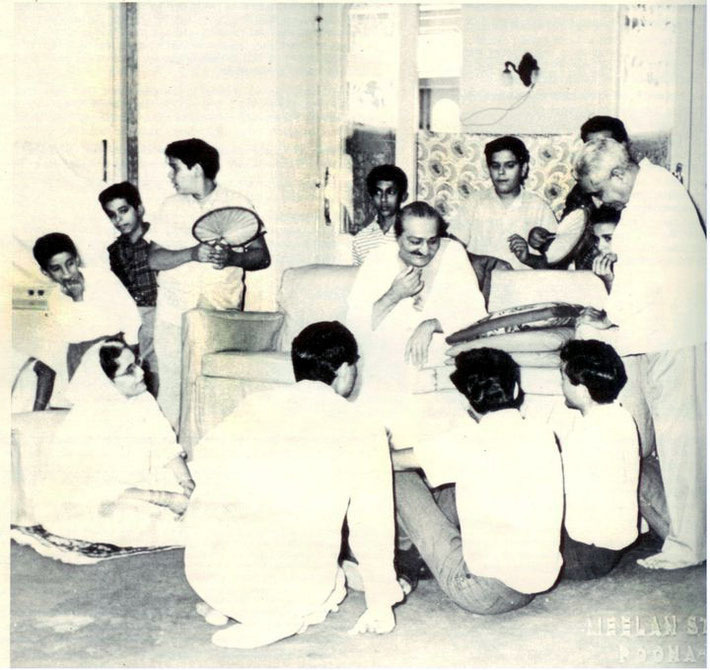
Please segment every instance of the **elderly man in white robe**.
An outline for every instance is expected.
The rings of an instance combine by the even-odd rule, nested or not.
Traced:
[[[693,203],[682,185],[668,172],[644,159],[638,165],[631,158],[626,147],[612,139],[599,139],[586,144],[575,161],[576,176],[583,190],[597,201],[622,211],[614,236],[614,249],[618,257],[614,270],[614,281],[603,314],[590,309],[579,325],[577,336],[607,340],[622,355],[630,382],[620,397],[637,420],[645,447],[652,443],[654,435],[648,435],[651,418],[670,524],[661,552],[638,562],[646,568],[676,569],[700,563],[706,559],[706,539],[705,276],[706,239]],[[642,471],[641,497],[644,492]]]

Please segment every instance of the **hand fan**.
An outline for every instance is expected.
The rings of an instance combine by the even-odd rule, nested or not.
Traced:
[[[223,207],[206,213],[196,220],[193,226],[193,235],[198,241],[209,244],[225,244],[232,247],[245,245],[257,237],[263,234],[263,223],[256,213],[251,210],[240,207]]]

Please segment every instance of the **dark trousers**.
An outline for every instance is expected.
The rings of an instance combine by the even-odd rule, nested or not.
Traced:
[[[567,530],[563,528],[562,537],[562,552],[564,564],[561,573],[561,579],[578,580],[590,580],[599,578],[606,575],[614,568],[621,558],[622,551],[599,547],[576,541],[567,535]]]

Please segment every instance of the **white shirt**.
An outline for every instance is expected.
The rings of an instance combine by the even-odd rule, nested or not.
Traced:
[[[619,551],[632,543],[637,537],[638,502],[637,496],[640,462],[640,455],[636,424],[628,411],[616,403],[593,406],[585,417],[579,411],[573,411],[573,421],[570,431],[558,430],[563,462],[565,494],[565,527],[570,537],[579,542]]]
[[[629,201],[614,232],[613,246],[618,258],[614,268],[615,278],[605,307],[611,322],[619,326],[618,331],[609,331],[610,341],[621,355],[648,353],[696,345],[705,341],[705,273],[706,239],[693,203],[682,184],[666,170],[645,160],[641,162]]]
[[[557,221],[550,207],[542,198],[523,188],[518,196],[511,201],[504,201],[500,199],[493,188],[474,192],[469,200],[464,201],[448,231],[462,241],[470,253],[493,256],[508,262],[516,269],[530,269],[519,261],[509,248],[508,238],[515,233],[527,240],[528,234],[533,227],[540,226],[554,233],[557,228]]]
[[[537,593],[549,589],[557,578],[563,560],[559,552],[563,511],[563,486],[561,460],[553,432],[549,427],[530,419],[524,419],[518,410],[510,409],[486,414],[478,424],[465,414],[451,432],[415,446],[415,452],[431,485],[436,486],[452,482],[456,484],[456,502],[461,528],[464,558],[469,572],[478,576],[496,578],[521,593]]]
[[[197,486],[188,513],[188,541],[186,549],[186,574],[192,586],[212,607],[245,623],[306,616],[325,602],[335,587],[343,519],[347,511],[351,547],[357,557],[365,586],[368,606],[391,605],[402,597],[393,566],[394,521],[391,466],[384,428],[374,425],[352,404],[321,382],[303,381],[246,397],[239,407],[197,445],[191,468]]]
[[[244,269],[239,267],[227,267],[217,270],[209,263],[191,261],[169,270],[163,270],[158,275],[158,319],[180,325],[183,312],[195,307],[200,300],[216,309],[242,309],[244,289]],[[254,205],[242,194],[218,185],[209,195],[200,200],[190,195],[175,194],[165,200],[151,228],[151,240],[165,249],[178,250],[194,246],[198,243],[192,234],[193,223],[205,213],[219,208],[233,206],[254,210]]]
[[[352,243],[353,263],[356,265],[361,265],[372,250],[380,246],[385,243],[396,243],[396,237],[394,231],[394,225],[390,226],[389,230],[384,234],[382,230],[375,217],[371,222],[360,230],[353,238]]]

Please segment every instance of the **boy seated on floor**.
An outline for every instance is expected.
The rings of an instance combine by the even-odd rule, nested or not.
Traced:
[[[353,263],[360,266],[372,250],[387,242],[396,243],[396,238],[393,227],[395,219],[403,201],[407,200],[408,180],[406,174],[397,166],[387,164],[377,166],[371,170],[366,179],[367,190],[376,211],[375,215],[372,220],[354,235],[352,242]]]
[[[413,542],[411,549],[398,551],[398,567],[416,571],[420,570],[412,556],[417,550],[444,592],[461,608],[479,614],[499,614],[530,604],[536,594],[552,588],[563,562],[559,550],[563,510],[563,485],[561,461],[554,434],[549,427],[521,415],[520,369],[507,352],[485,347],[461,353],[455,357],[456,370],[450,375],[455,387],[469,400],[468,414],[463,413],[449,431],[409,449],[393,450],[396,511],[402,548],[402,535]],[[426,479],[416,470],[423,467]]]
[[[391,466],[384,428],[374,424],[347,400],[357,380],[358,347],[352,333],[339,322],[321,322],[308,325],[292,342],[292,363],[297,383],[250,396],[196,447],[191,469],[197,485],[186,516],[185,572],[189,583],[203,601],[196,608],[209,624],[224,625],[231,619],[239,622],[214,634],[211,641],[221,647],[256,648],[304,631],[309,625],[322,622],[346,596],[344,573],[338,564],[343,521],[347,514],[350,547],[357,559],[366,594],[367,609],[350,633],[387,633],[395,628],[392,606],[404,597],[394,571],[394,521]]]
[[[565,518],[562,541],[564,564],[562,574],[564,578],[580,580],[594,579],[609,573],[618,562],[624,549],[636,540],[638,533],[638,507],[637,492],[639,483],[640,451],[636,425],[630,413],[615,401],[627,379],[623,362],[612,346],[597,340],[571,340],[560,352],[562,385],[566,406],[577,411],[570,429],[557,431],[560,442],[564,472],[565,500]]]
[[[150,393],[157,398],[158,386],[158,366],[153,344],[153,337],[157,291],[157,272],[151,269],[148,263],[150,243],[145,237],[151,225],[143,220],[144,209],[139,191],[134,185],[128,182],[122,182],[111,185],[100,193],[98,199],[104,212],[119,233],[119,237],[107,248],[111,269],[127,289],[136,304],[141,320],[141,326],[138,334],[146,385]]]
[[[528,173],[530,156],[525,144],[518,137],[502,136],[486,144],[484,150],[487,165],[493,188],[474,192],[468,200],[464,202],[451,224],[449,234],[461,241],[470,253],[491,256],[506,261],[515,269],[526,269],[531,266],[526,240],[530,230],[537,226],[553,232],[557,227],[557,221],[549,205],[540,197],[524,188],[524,183]],[[521,252],[520,240],[524,243],[527,256]]]

